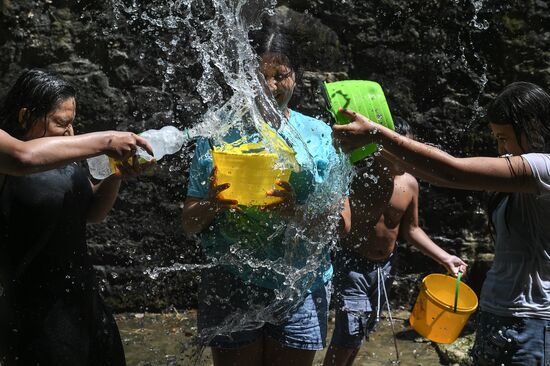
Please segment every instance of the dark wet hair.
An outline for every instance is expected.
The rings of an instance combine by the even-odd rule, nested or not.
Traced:
[[[18,138],[22,138],[32,127],[37,121],[45,117],[64,101],[70,98],[76,98],[76,89],[70,84],[52,72],[36,69],[32,69],[23,72],[16,81],[5,97],[0,109],[0,128],[12,136]],[[23,117],[23,123],[19,123],[19,111],[24,108],[28,109]]]
[[[303,65],[304,57],[303,52],[298,52],[301,48],[289,40],[289,38],[279,33],[271,33],[262,34],[260,42],[255,48],[259,55],[263,58],[267,56],[271,58],[270,62],[288,66],[295,74],[296,84],[300,84],[304,71],[301,65]]]
[[[261,63],[267,64],[280,65],[287,66],[289,69],[294,70],[294,68],[290,60],[285,54],[278,52],[265,52],[260,55]]]
[[[395,118],[394,123],[394,127],[396,132],[402,135],[407,136],[412,136],[413,134],[412,128],[406,120],[398,116],[398,117]]]
[[[512,125],[517,141],[524,152],[532,152],[546,153],[550,152],[550,95],[536,84],[525,82],[516,82],[506,86],[502,92],[492,101],[487,110],[487,117],[490,123],[501,125]],[[493,213],[502,201],[507,197],[509,201],[514,199],[513,194],[500,192],[492,195],[489,201],[488,210],[491,235],[494,231]],[[522,134],[526,137],[529,147],[529,151],[522,144]],[[512,175],[517,175],[508,158],[504,158],[508,160]],[[508,225],[508,211],[506,208],[505,217],[506,225]]]
[[[540,87],[535,84],[524,82],[516,82],[506,86],[504,90],[492,101],[487,110],[487,116],[490,123],[502,125],[509,124],[513,127],[516,137],[521,148],[525,150],[525,146],[521,146],[521,136],[525,135],[530,146],[530,152],[539,152],[541,153],[550,152],[550,96]]]

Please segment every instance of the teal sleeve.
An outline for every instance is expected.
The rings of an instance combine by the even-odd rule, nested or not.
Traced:
[[[320,141],[319,146],[315,153],[315,159],[318,172],[321,181],[325,181],[328,177],[330,170],[338,164],[339,157],[332,143],[332,129],[321,121],[318,121],[318,133],[320,137]]]
[[[187,190],[187,197],[203,198],[207,196],[210,184],[210,177],[213,168],[210,150],[210,145],[208,139],[202,138],[197,140],[195,152],[193,156],[190,168]]]

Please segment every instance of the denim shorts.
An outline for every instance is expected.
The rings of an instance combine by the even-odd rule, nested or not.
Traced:
[[[201,345],[227,349],[239,348],[252,343],[259,338],[265,335],[277,340],[281,345],[286,347],[305,350],[322,350],[326,345],[326,341],[328,318],[328,307],[330,300],[330,283],[315,289],[298,298],[277,298],[277,293],[273,290],[259,287],[245,283],[234,275],[218,267],[203,270],[199,292],[198,317],[199,340]]]
[[[370,261],[346,249],[343,249],[336,254],[334,265],[335,272],[334,279],[334,291],[336,298],[336,307],[335,328],[331,341],[331,345],[347,348],[359,348],[362,342],[375,328],[378,322],[378,307],[379,291],[378,270],[382,274],[385,287],[388,292],[393,280],[391,273],[395,256],[393,252],[387,260],[380,262]],[[385,304],[385,295],[380,292],[380,308]]]
[[[478,315],[478,324],[475,342],[471,352],[475,365],[482,366],[491,365],[550,366],[550,320],[532,318],[506,317],[495,315],[481,310]]]

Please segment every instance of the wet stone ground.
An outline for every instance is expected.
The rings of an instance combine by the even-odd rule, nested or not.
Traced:
[[[162,314],[121,314],[116,316],[125,348],[128,366],[186,366],[190,365],[205,366],[212,365],[211,355],[207,348],[197,359],[197,349],[193,344],[193,338],[196,333],[196,312],[192,310],[183,312],[174,312]],[[442,364],[434,346],[420,337],[407,326],[408,312],[402,311],[394,314],[401,365],[430,366]],[[395,359],[395,351],[391,327],[388,320],[383,319],[377,332],[372,335],[369,341],[363,344],[354,364],[359,365],[379,366],[396,364]],[[320,366],[325,355],[324,351],[316,353],[314,365]],[[329,324],[329,340],[331,336],[334,324],[332,320]]]

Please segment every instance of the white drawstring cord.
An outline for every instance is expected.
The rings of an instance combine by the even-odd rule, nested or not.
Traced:
[[[395,331],[394,323],[392,315],[388,296],[385,284],[384,272],[381,266],[377,265],[378,294],[377,309],[377,313],[376,318],[377,322],[380,321],[381,305],[380,307],[381,295],[381,291],[383,291],[388,310],[388,313],[392,330],[393,337],[396,354],[396,360],[399,364],[399,352],[397,344],[397,339]]]
[[[382,275],[381,273],[381,269],[379,265],[376,265],[377,273],[377,284],[378,288],[377,295],[377,302],[376,319],[376,323],[380,322],[381,306],[381,279]]]

